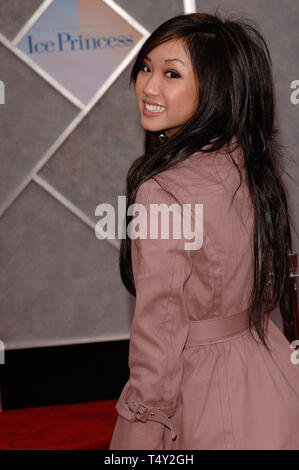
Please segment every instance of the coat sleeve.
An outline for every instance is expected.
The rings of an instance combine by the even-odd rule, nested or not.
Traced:
[[[136,300],[130,335],[129,360],[130,377],[123,389],[116,405],[118,416],[109,449],[163,449],[163,432],[170,432],[173,440],[177,434],[173,420],[176,410],[183,369],[183,351],[189,329],[189,322],[184,295],[184,285],[191,273],[192,265],[190,250],[184,248],[185,237],[173,238],[172,217],[169,218],[169,239],[162,238],[160,230],[157,238],[149,238],[150,226],[154,224],[153,218],[149,219],[150,211],[150,204],[165,204],[169,207],[175,203],[177,212],[182,217],[182,207],[176,198],[159,184],[153,177],[139,186],[134,203],[145,205],[147,216],[147,238],[137,238],[131,240],[132,267],[136,291]]]

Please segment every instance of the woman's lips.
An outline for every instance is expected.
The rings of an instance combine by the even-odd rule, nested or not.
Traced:
[[[145,102],[143,102],[143,113],[145,116],[152,117],[156,117],[161,115],[167,110],[165,109],[164,111],[158,112],[152,112],[146,109],[145,104]]]

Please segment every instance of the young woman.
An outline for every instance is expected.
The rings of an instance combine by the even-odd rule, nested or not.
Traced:
[[[260,33],[248,23],[221,19],[218,14],[189,14],[174,17],[159,26],[142,46],[131,73],[145,136],[145,153],[132,164],[127,176],[127,207],[134,203],[142,204],[148,214],[154,204],[178,205],[182,209],[191,206],[191,222],[201,230],[202,242],[194,249],[186,249],[187,236],[184,230],[181,237],[128,237],[122,240],[120,262],[122,280],[130,293],[137,296],[131,331],[129,358],[130,376],[115,407],[119,414],[109,449],[299,449],[299,361],[292,360],[294,349],[271,318],[272,311],[279,306],[283,316],[289,310],[289,256],[292,246],[286,191],[281,180],[281,152],[274,123],[274,94],[269,51]],[[127,216],[127,224],[137,219]],[[201,205],[203,211],[197,211],[194,205]],[[201,216],[204,223],[195,225]]]

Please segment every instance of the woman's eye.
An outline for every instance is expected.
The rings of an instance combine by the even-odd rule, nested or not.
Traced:
[[[171,78],[178,78],[181,76],[179,74],[173,71],[168,71],[165,73],[170,73],[174,75],[173,77],[168,77]]]
[[[143,69],[146,67],[148,68],[149,67],[145,64],[142,64],[141,69],[144,71]]]
[[[165,73],[169,73],[174,75],[171,77],[167,77],[170,78],[178,78],[181,76],[178,73],[170,70],[169,70]],[[145,66],[147,68],[150,68],[145,64],[143,62],[141,69],[142,71],[146,71],[144,70]]]

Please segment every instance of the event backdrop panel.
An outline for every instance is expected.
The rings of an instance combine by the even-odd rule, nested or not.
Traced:
[[[124,195],[126,173],[130,165],[143,151],[143,131],[133,89],[129,85],[130,72],[139,47],[138,38],[146,38],[160,23],[177,14],[183,13],[189,1],[171,0],[121,0],[114,2],[95,0],[49,0],[42,2],[26,1],[26,9],[22,2],[0,2],[0,47],[1,61],[0,78],[6,85],[6,103],[1,107],[1,164],[2,172],[0,210],[0,336],[8,349],[128,338],[135,300],[126,290],[121,282],[118,265],[119,240],[99,240],[95,234],[95,209],[99,203],[111,203],[117,212],[118,196]],[[247,2],[228,1],[197,1],[197,11],[214,12],[217,6],[223,11],[248,14],[259,26],[268,41],[273,58],[280,125],[285,142],[295,158],[298,150],[295,130],[298,125],[298,107],[290,102],[290,81],[297,79],[298,61],[294,40],[298,13],[295,2],[285,1],[283,10],[272,8],[266,0]],[[63,36],[61,29],[55,31],[58,39],[65,40],[65,59],[79,58],[79,52],[71,56],[71,48],[81,43],[74,40],[81,35],[84,44],[84,26],[93,27],[99,32],[96,15],[90,15],[100,4],[106,18],[112,19],[114,31],[129,32],[133,39],[120,51],[102,63],[100,51],[97,60],[86,61],[81,73],[82,87],[88,87],[88,93],[81,93],[80,82],[69,82],[52,68],[45,71],[44,58],[38,57],[39,51],[57,47],[57,42],[36,41],[37,25],[50,25],[51,15],[58,6],[71,12],[65,20],[73,21],[73,29]],[[297,186],[287,180],[294,214],[298,213]],[[84,72],[91,65],[97,65],[90,81],[100,88],[94,95]],[[295,178],[298,174],[296,166],[287,161],[287,167]],[[57,28],[63,26],[64,15],[60,16]],[[112,8],[112,4],[124,8],[122,12]],[[35,11],[35,21],[26,23]],[[86,17],[93,23],[87,26]],[[65,74],[72,68],[66,66]],[[30,54],[30,45],[34,54]]]
[[[114,71],[119,64],[143,36],[137,29],[109,6],[103,0],[52,0],[49,6],[21,39],[17,43],[18,48],[22,51],[40,67],[54,78],[58,83],[64,87],[84,105],[93,97],[100,87]]]
[[[92,338],[97,334],[108,340],[115,337],[115,331],[123,337],[127,332],[127,326],[130,320],[131,306],[118,274],[118,252],[106,243],[97,239],[92,231],[80,220],[60,204],[41,187],[32,182],[4,215],[0,228],[1,261],[0,266],[1,287],[0,291],[1,319],[1,333],[5,332],[5,341],[13,348],[36,343],[41,337],[45,346],[63,338],[65,344],[81,342],[83,338]]]
[[[137,0],[118,0],[117,3],[151,32],[162,23],[172,17],[180,14],[184,14],[184,1],[178,0],[143,0],[139,1]]]
[[[0,190],[0,206],[9,196],[22,182],[42,156],[70,122],[78,113],[78,109],[50,85],[5,47],[0,44],[1,79],[5,84],[5,104],[0,106],[1,123],[0,127],[1,155]]]
[[[43,0],[0,0],[0,30],[8,39],[13,39],[15,36],[27,21],[35,12],[40,5],[43,4]]]

